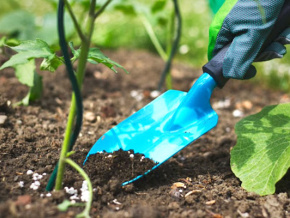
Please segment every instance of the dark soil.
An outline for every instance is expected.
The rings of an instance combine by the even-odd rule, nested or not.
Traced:
[[[94,154],[89,156],[85,164],[84,169],[90,178],[94,182],[93,184],[95,187],[99,185],[106,184],[106,182],[112,179],[118,180],[121,184],[125,182],[133,179],[138,176],[143,174],[154,167],[157,163],[148,158],[145,158],[141,153],[136,153],[132,150],[128,151],[119,150],[112,153],[100,153]],[[80,157],[82,160],[83,156]]]
[[[241,182],[235,177],[230,168],[230,149],[237,143],[233,125],[242,118],[232,114],[244,116],[257,112],[267,105],[290,101],[289,95],[268,89],[246,81],[235,81],[231,80],[222,90],[215,90],[212,99],[212,105],[220,116],[218,126],[197,140],[149,174],[131,185],[121,187],[122,179],[113,176],[114,167],[108,170],[102,159],[91,160],[92,167],[87,166],[89,173],[94,171],[93,166],[101,166],[102,171],[97,171],[91,175],[94,191],[94,199],[91,212],[92,217],[190,217],[290,217],[290,177],[289,172],[277,186],[277,192],[273,195],[261,197],[253,193],[249,193],[241,187]],[[11,104],[21,100],[26,94],[27,88],[18,83],[11,68],[0,71],[0,114],[4,123],[0,125],[0,217],[73,217],[83,209],[75,206],[66,212],[59,212],[56,206],[65,199],[79,201],[83,178],[68,166],[66,171],[63,191],[47,193],[45,189],[48,179],[58,159],[63,138],[71,96],[71,87],[62,66],[56,73],[42,72],[44,85],[43,98],[27,107],[11,107]],[[88,65],[83,92],[84,106],[84,121],[81,133],[74,148],[76,152],[71,158],[81,165],[91,147],[100,136],[127,117],[151,101],[150,92],[155,89],[164,63],[156,56],[140,51],[120,51],[107,51],[109,57],[123,65],[130,72],[129,76],[122,72],[116,74],[100,65]],[[201,74],[201,70],[196,70],[186,66],[174,64],[173,69],[174,89],[188,91],[193,80]],[[78,189],[78,194],[66,193],[69,188]],[[133,169],[128,167],[127,172],[131,175]]]

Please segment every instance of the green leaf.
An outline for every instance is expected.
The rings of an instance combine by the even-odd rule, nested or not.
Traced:
[[[255,192],[261,195],[273,194],[275,191],[275,185],[286,173],[290,166],[290,103],[266,107],[259,113],[246,117],[236,124],[235,130],[238,136],[236,145],[231,152],[231,166],[234,173],[242,182],[242,187],[251,192]]]
[[[26,11],[21,10],[17,10],[6,14],[0,20],[0,32],[6,34],[14,35],[16,37],[20,40],[25,40],[32,39],[34,35],[35,31],[35,16],[30,13]]]
[[[139,14],[145,14],[150,15],[150,8],[144,4],[137,1],[136,1],[128,0],[130,1],[122,2],[122,1],[114,5],[113,8],[122,12],[127,15],[133,15],[135,16]]]
[[[57,205],[58,210],[64,212],[68,210],[68,209],[72,204],[70,201],[65,199],[61,204]]]
[[[167,1],[165,0],[157,0],[159,1],[155,1],[151,8],[152,13],[154,13],[164,10],[165,6]]]
[[[51,72],[55,72],[58,67],[64,63],[63,59],[55,55],[51,56],[49,58],[45,58],[42,62],[40,66],[40,70],[46,70]]]
[[[81,206],[85,206],[85,204],[83,203],[73,203],[70,201],[66,199],[60,204],[56,206],[58,207],[56,208],[60,209],[58,210],[63,212],[67,211],[70,206],[78,206],[76,207]]]
[[[115,66],[122,69],[127,73],[129,72],[122,66],[116,62],[111,60],[111,59],[104,55],[99,48],[90,48],[87,61],[93,64],[97,64],[100,63],[106,66],[112,70],[117,73],[117,70],[113,67]],[[69,43],[69,45],[74,56],[72,59],[72,61],[74,61],[79,58],[80,53],[80,49],[75,50],[72,43]]]
[[[30,60],[30,61],[24,64],[18,65],[15,68],[15,72],[16,76],[21,83],[30,87],[29,90],[28,94],[17,104],[21,104],[27,106],[30,102],[38,99],[41,97],[42,93],[43,86],[42,85],[42,77],[36,73],[35,68],[35,64],[34,60]]]
[[[5,36],[1,38],[0,39],[0,47],[4,46],[6,41],[6,37]]]
[[[106,56],[101,52],[99,48],[91,48],[89,51],[88,57],[88,61],[91,63],[96,64],[100,63],[106,66],[112,70],[117,73],[116,69],[113,67],[115,66],[122,69],[127,73],[129,72],[124,68],[124,67],[117,63],[118,62],[113,61]]]
[[[35,61],[33,60],[30,61],[24,64],[19,65],[15,67],[15,74],[17,78],[21,83],[30,87],[32,87],[34,83],[34,77],[35,65]]]
[[[117,5],[113,8],[120,11],[128,16],[128,15],[135,16],[137,15],[137,13],[134,6],[131,4],[121,4]]]
[[[42,94],[42,77],[35,72],[34,73],[34,85],[31,87],[30,88],[28,93],[21,101],[17,103],[17,105],[21,105],[28,106],[30,102],[34,101],[40,98]]]
[[[0,70],[5,68],[8,67],[12,67],[20,64],[24,64],[28,62],[30,60],[36,58],[46,58],[50,59],[54,56],[55,56],[54,52],[53,52],[45,41],[38,39],[34,40],[22,41],[20,45],[12,47],[11,48],[16,51],[19,52],[13,56],[6,62],[0,67]]]
[[[76,50],[75,50],[72,42],[69,42],[68,44],[70,48],[73,55],[73,58],[70,60],[73,62],[79,58],[80,54],[80,49]]]
[[[29,93],[29,101],[34,101],[41,98],[43,88],[42,83],[42,76],[41,76],[34,71],[34,83],[32,87],[30,89],[28,95]]]
[[[20,44],[20,41],[14,38],[10,38],[12,39],[8,39],[5,41],[5,45],[8,46],[16,46]]]

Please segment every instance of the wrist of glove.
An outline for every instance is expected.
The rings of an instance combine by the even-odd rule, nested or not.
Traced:
[[[261,1],[249,0],[226,0],[215,16],[210,28],[210,38],[208,54],[209,60],[213,57],[224,47],[230,44],[223,61],[223,76],[227,78],[244,79],[252,78],[256,73],[256,68],[251,64],[255,61],[264,61],[283,57],[286,53],[286,49],[284,45],[290,43],[290,28],[285,29],[272,43],[261,52],[260,51],[263,45],[275,24],[278,16],[284,4],[284,0],[265,0]]]

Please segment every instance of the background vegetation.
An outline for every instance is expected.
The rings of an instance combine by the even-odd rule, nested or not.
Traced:
[[[34,0],[28,1],[29,0],[18,1],[14,0],[6,1],[2,0],[1,4],[0,19],[0,35],[5,35],[11,38],[16,38],[22,40],[40,38],[57,47],[58,46],[56,29],[55,0],[44,0],[38,1]],[[108,9],[96,22],[96,29],[92,40],[95,45],[99,47],[111,49],[123,48],[132,49],[145,49],[153,53],[157,53],[145,29],[139,16],[131,16],[120,11],[114,9],[114,3]],[[208,29],[212,18],[212,14],[209,9],[208,4],[206,0],[193,1],[187,0],[179,1],[183,20],[182,34],[178,52],[176,56],[175,61],[183,62],[199,69],[207,62]],[[290,91],[290,55],[288,54],[281,60],[273,60],[269,62],[256,64],[258,71],[258,75],[252,81],[269,85],[270,87],[286,91]],[[156,22],[153,18],[148,20],[150,21],[158,38],[163,46],[166,47],[168,40],[168,23]],[[159,16],[168,19],[171,15],[173,5],[171,1],[167,0],[166,8]],[[76,45],[72,22],[67,18],[66,30],[68,38],[74,39]],[[139,0],[138,3],[143,4],[145,10],[152,6],[155,0]],[[78,7],[73,8],[82,20],[82,8]],[[85,0],[73,0],[79,3],[85,2]],[[122,0],[115,0],[117,2]]]

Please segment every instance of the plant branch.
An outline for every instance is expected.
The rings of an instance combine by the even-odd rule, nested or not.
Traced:
[[[102,13],[112,0],[107,0],[105,4],[98,10],[94,16],[95,19]]]
[[[70,17],[71,17],[77,32],[79,36],[82,41],[86,40],[86,38],[83,33],[79,25],[75,16],[69,3],[67,0],[64,0],[66,6],[70,15]]]
[[[145,28],[147,33],[156,49],[161,58],[165,61],[168,59],[168,56],[162,47],[153,29],[151,24],[145,16],[141,15],[140,18]]]
[[[76,170],[77,170],[87,183],[88,187],[89,194],[89,198],[86,204],[85,208],[83,212],[77,215],[77,217],[90,217],[89,214],[93,198],[93,190],[91,182],[88,175],[85,172],[81,167],[72,160],[66,157],[65,162],[71,166]]]
[[[178,46],[180,40],[182,23],[182,19],[179,8],[178,1],[179,0],[172,0],[174,5],[174,10],[176,17],[177,22],[176,27],[176,32],[169,57],[167,61],[164,69],[161,76],[158,86],[157,90],[161,90],[162,86],[163,85],[166,78],[166,77],[170,71],[172,60],[177,50]]]

